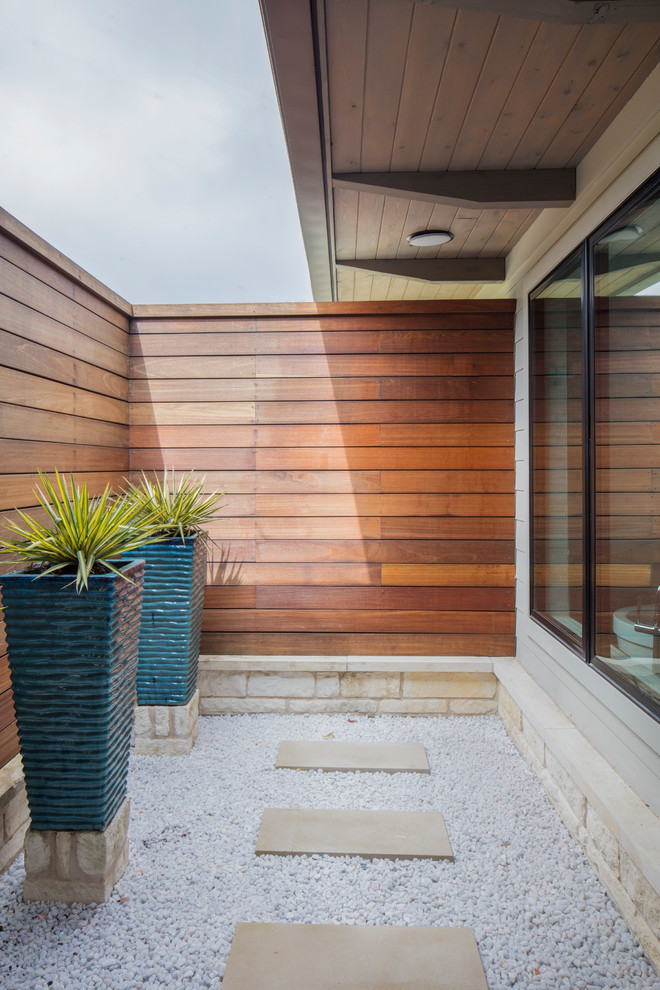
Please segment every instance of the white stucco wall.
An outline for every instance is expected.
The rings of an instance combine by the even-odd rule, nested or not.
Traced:
[[[570,208],[546,211],[524,236],[510,258],[501,295],[517,298],[515,358],[516,382],[516,540],[518,659],[600,752],[617,769],[650,807],[660,814],[660,725],[529,618],[529,514],[528,347],[527,294],[564,258],[660,166],[660,65],[635,95],[578,169],[576,202]]]

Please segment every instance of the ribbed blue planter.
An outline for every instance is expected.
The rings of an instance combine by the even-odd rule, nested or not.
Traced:
[[[71,576],[50,575],[36,579],[26,571],[0,576],[15,708],[32,828],[38,830],[102,830],[110,823],[125,796],[134,709],[143,561],[129,561],[120,569],[136,583],[132,584],[113,574],[90,576],[89,589],[77,594]]]
[[[196,690],[202,618],[206,562],[206,547],[198,536],[183,539],[177,538],[141,547],[138,552],[145,560],[145,571],[137,682],[138,705],[187,705]]]

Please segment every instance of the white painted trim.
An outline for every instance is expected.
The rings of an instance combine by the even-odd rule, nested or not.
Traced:
[[[529,428],[527,299],[529,292],[561,262],[659,167],[660,153],[660,66],[656,68],[578,168],[576,203],[563,210],[545,211],[521,240],[510,256],[502,295],[517,296],[515,369],[516,373],[515,431],[516,441],[516,583],[518,659],[523,666],[552,697],[586,737],[637,792],[660,813],[660,725],[529,617]]]

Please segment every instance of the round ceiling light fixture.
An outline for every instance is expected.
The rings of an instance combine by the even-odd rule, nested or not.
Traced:
[[[414,247],[431,247],[441,245],[453,240],[454,236],[450,231],[442,230],[421,230],[407,236],[407,240],[410,245]]]

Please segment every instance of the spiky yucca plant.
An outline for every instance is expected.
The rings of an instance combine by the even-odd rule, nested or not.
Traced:
[[[13,556],[15,562],[41,566],[34,577],[75,569],[75,583],[77,592],[87,587],[90,574],[110,571],[130,581],[117,567],[113,559],[159,539],[152,524],[144,516],[139,505],[127,497],[113,498],[108,484],[100,496],[90,497],[86,483],[79,486],[71,475],[69,484],[56,470],[54,482],[39,471],[39,476],[44,490],[37,486],[34,491],[38,501],[49,517],[50,524],[43,525],[28,513],[17,510],[23,525],[8,519],[5,524],[14,537],[0,537],[0,554]]]
[[[207,546],[207,535],[204,528],[218,515],[225,492],[217,492],[204,496],[203,491],[205,479],[195,481],[191,472],[177,479],[173,468],[171,482],[166,468],[161,481],[155,471],[153,482],[143,473],[140,485],[128,482],[124,493],[145,523],[160,533],[162,539],[175,538],[178,534],[185,543],[185,538],[197,535]]]

